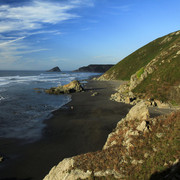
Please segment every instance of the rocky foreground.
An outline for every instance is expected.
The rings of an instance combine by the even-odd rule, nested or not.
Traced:
[[[164,178],[178,180],[180,176],[179,171],[180,167],[179,160],[180,154],[179,149],[180,145],[179,143],[180,115],[180,111],[173,112],[169,115],[165,115],[154,118],[150,117],[149,110],[145,102],[142,101],[133,106],[125,118],[120,120],[115,129],[108,137],[106,142],[102,150],[97,152],[89,153],[65,159],[56,166],[52,168],[48,175],[43,180],[63,180],[90,179],[151,179],[149,178],[158,179]]]

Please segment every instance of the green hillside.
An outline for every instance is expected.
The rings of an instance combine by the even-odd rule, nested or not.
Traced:
[[[174,105],[180,104],[180,30],[155,40],[143,47],[128,56],[113,67],[100,77],[100,79],[104,79],[111,80],[115,79],[118,80],[130,80],[130,86],[129,90],[146,98],[158,99],[164,102],[169,102]]]
[[[129,80],[132,74],[136,73],[139,69],[146,65],[152,60],[156,57],[161,54],[161,52],[165,51],[175,43],[180,41],[180,33],[178,32],[176,32],[157,39],[144,46],[128,56],[122,60],[117,64],[110,69],[101,77],[102,79],[113,80]]]

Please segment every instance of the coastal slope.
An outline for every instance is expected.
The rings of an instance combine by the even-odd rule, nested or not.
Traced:
[[[180,73],[179,69],[180,65],[180,31],[175,32],[165,36],[157,39],[144,46],[125,58],[109,70],[98,79],[101,80],[110,80],[115,79],[128,80],[127,86],[125,91],[128,91],[134,93],[147,99],[157,99],[163,102],[168,102],[173,105],[180,104]],[[121,93],[122,93],[122,88],[120,89]]]
[[[110,68],[114,66],[115,65],[109,64],[92,64],[90,65],[81,67],[78,69],[74,71],[77,72],[96,72],[103,73],[110,69]]]
[[[109,135],[102,150],[88,153],[64,159],[56,166],[54,166],[44,180],[49,180],[54,179],[58,180],[63,179],[69,180],[74,179],[84,179],[89,180],[98,179],[100,180],[105,179],[109,180],[116,179],[176,179],[180,178],[180,165],[179,160],[180,154],[179,150],[180,144],[179,144],[180,112],[165,105],[166,109],[158,109],[163,106],[163,102],[179,103],[180,83],[180,74],[179,70],[180,64],[180,31],[177,31],[152,42],[138,50],[114,66],[97,80],[126,80],[127,82],[120,85],[118,92],[110,99],[121,102],[121,95],[125,95],[128,100],[124,103],[134,105],[124,119],[120,118],[115,129]],[[161,116],[157,115],[157,112],[163,112]],[[158,107],[153,107],[158,105]]]
[[[105,179],[109,180],[118,179],[163,179],[164,177],[168,177],[168,179],[175,179],[180,176],[179,171],[180,167],[179,160],[180,155],[179,152],[178,139],[179,135],[178,131],[179,127],[180,111],[174,112],[168,115],[151,118],[148,108],[144,102],[140,102],[131,109],[125,118],[121,119],[112,133],[108,137],[103,149],[104,150],[84,154],[65,159],[56,166],[52,168],[48,175],[43,180],[63,180],[61,179],[69,180],[76,179],[80,180],[83,179],[90,180],[97,179],[101,180]]]

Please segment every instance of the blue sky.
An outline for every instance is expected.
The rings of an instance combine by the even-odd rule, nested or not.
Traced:
[[[0,0],[0,70],[45,70],[58,65],[63,70],[73,70],[85,65],[94,64],[115,64],[134,51],[151,41],[157,38],[180,29],[180,0]]]

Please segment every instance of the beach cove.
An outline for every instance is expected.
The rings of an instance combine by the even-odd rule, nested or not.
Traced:
[[[132,106],[126,104],[110,101],[110,95],[114,93],[116,88],[123,82],[121,81],[90,81],[84,86],[87,91],[72,94],[72,101],[53,113],[53,117],[45,121],[46,126],[43,132],[43,137],[37,142],[26,144],[23,140],[3,138],[0,139],[1,153],[5,157],[5,161],[1,163],[0,172],[0,179],[29,179],[36,180],[42,179],[48,173],[51,168],[65,158],[74,156],[80,154],[94,151],[101,150],[106,140],[109,133],[115,128],[118,121],[126,115]]]

